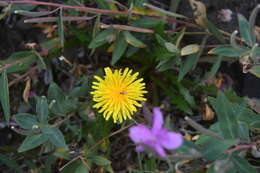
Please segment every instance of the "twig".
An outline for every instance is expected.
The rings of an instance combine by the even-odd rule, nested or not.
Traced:
[[[24,20],[24,23],[36,23],[51,22],[57,22],[59,17],[42,17],[38,18],[33,18]],[[98,16],[96,16],[95,14],[95,16],[87,17],[86,16],[82,17],[63,17],[63,21],[79,21],[90,20]]]
[[[130,124],[130,125],[124,127],[116,131],[105,137],[104,137],[100,140],[94,145],[91,147],[86,151],[81,151],[80,155],[74,158],[68,162],[59,169],[59,171],[63,170],[65,167],[76,160],[81,159],[83,154],[85,154],[89,151],[91,151],[99,145],[101,144],[107,139],[125,130],[133,125],[134,124]]]
[[[8,86],[10,87],[21,80],[34,72],[37,68],[37,66],[33,66],[35,67],[30,68],[30,70],[22,75],[18,77],[10,82],[9,82]]]
[[[189,125],[193,127],[193,128],[197,130],[203,134],[208,135],[206,136],[210,136],[223,140],[224,138],[218,134],[212,131],[205,128],[193,120],[186,116],[185,119],[188,123]]]
[[[59,7],[69,9],[73,9],[82,11],[86,11],[92,13],[104,14],[117,15],[122,15],[126,16],[128,15],[128,11],[122,11],[112,10],[100,9],[88,7],[78,6],[74,6],[62,4],[48,2],[36,1],[23,0],[19,1],[7,0],[4,2],[8,2],[16,4],[26,3],[28,4],[43,5],[48,6]]]
[[[129,124],[131,125],[128,125],[116,131],[105,137],[104,137],[100,140],[94,145],[91,147],[85,152],[82,152],[85,154],[89,151],[91,151],[99,145],[101,144],[107,139],[125,130],[132,126],[134,124]]]
[[[253,143],[252,143],[245,145],[241,145],[235,146],[235,147],[230,149],[226,151],[227,154],[231,154],[236,151],[245,149],[249,149],[252,148],[252,147],[257,145],[257,143],[255,142]]]
[[[112,29],[110,28],[116,29],[125,30],[137,32],[148,33],[154,33],[154,31],[150,29],[141,28],[125,25],[119,25],[115,24],[109,25],[101,23],[100,26],[100,27],[104,29],[109,29],[107,28]]]

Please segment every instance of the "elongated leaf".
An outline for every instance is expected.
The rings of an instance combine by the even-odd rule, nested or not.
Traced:
[[[38,124],[39,122],[37,120],[36,116],[28,113],[19,113],[21,114],[16,114],[15,113],[14,118],[17,123],[21,128],[30,130],[34,127],[33,126]]]
[[[184,56],[196,53],[199,51],[200,47],[198,44],[192,44],[188,45],[182,48],[181,51],[181,56]]]
[[[3,109],[6,122],[9,123],[10,119],[10,106],[9,95],[8,80],[6,72],[6,71],[5,69],[2,73],[0,80],[0,98],[1,104]]]
[[[106,158],[102,156],[93,156],[89,158],[87,159],[89,159],[95,163],[96,164],[100,166],[104,166],[112,164],[111,163],[111,161],[110,161]]]
[[[18,152],[22,152],[35,148],[39,146],[45,142],[49,139],[48,135],[43,134],[39,134],[37,135],[27,136],[23,142],[18,149]]]
[[[113,52],[111,64],[113,65],[121,58],[125,51],[127,47],[127,42],[126,42],[124,37],[122,33],[120,33],[117,37],[117,39],[115,43],[115,48],[114,46]]]
[[[240,33],[242,38],[248,46],[249,46],[253,47],[254,43],[251,36],[251,32],[249,23],[245,17],[243,15],[239,14],[238,13],[239,29]]]
[[[180,71],[178,77],[178,81],[181,81],[186,74],[193,68],[194,64],[195,62],[196,64],[196,56],[199,56],[196,54],[190,54],[192,55],[188,55],[183,63],[182,63]]]
[[[35,51],[20,51],[22,52],[17,52],[13,54],[6,60],[0,62],[0,64],[2,67],[6,66],[7,72],[8,73],[20,72],[25,71],[30,68],[31,64],[36,60],[36,56],[34,52]]]
[[[245,53],[247,53],[245,52],[250,50],[247,48],[242,48],[241,46],[241,50],[236,49],[231,46],[219,46],[213,49],[208,52],[210,54],[214,54],[222,56],[231,57],[239,57],[243,55]]]
[[[135,37],[128,31],[123,31],[123,33],[125,37],[126,42],[131,45],[138,48],[142,48],[146,47],[146,45]]]
[[[214,77],[220,67],[222,59],[222,56],[218,56],[217,59],[213,65],[210,70],[206,75],[205,78],[209,79],[213,77],[213,75]]]
[[[17,172],[22,173],[24,172],[16,162],[7,156],[0,153],[0,162],[5,164],[6,165],[10,168],[16,171]]]
[[[223,92],[219,91],[216,99],[210,97],[209,100],[214,109],[217,114],[218,117],[220,130],[225,139],[234,139],[239,136],[238,135],[237,126],[238,128],[237,119],[237,118],[233,111],[232,106],[232,105],[226,97]]]
[[[49,136],[49,138],[53,145],[54,145],[59,148],[62,148],[67,149],[67,145],[66,145],[64,137],[60,130],[58,128],[48,127],[50,126],[46,126],[42,128],[42,132],[45,134]]]
[[[249,26],[251,38],[254,44],[256,42],[256,38],[255,27],[255,22],[258,12],[260,8],[260,6],[258,5],[257,5],[252,12],[249,19]]]
[[[254,168],[243,158],[239,156],[233,156],[232,159],[233,164],[235,165],[235,169],[240,173],[258,173],[258,171]]]
[[[96,35],[96,36],[90,43],[88,47],[88,48],[93,49],[101,46],[106,43],[110,41],[113,41],[115,36],[114,30],[105,30],[100,32]]]
[[[165,42],[165,46],[168,51],[174,53],[178,53],[179,52],[179,48],[178,50],[177,46],[170,42]]]
[[[45,96],[41,96],[43,97],[38,97],[37,99],[36,108],[37,116],[40,122],[42,123],[46,123],[48,118],[49,112],[48,104],[47,100]]]
[[[206,18],[204,18],[204,22],[205,22],[207,26],[209,31],[222,43],[224,44],[225,42],[224,36],[222,34],[216,27],[213,23]]]

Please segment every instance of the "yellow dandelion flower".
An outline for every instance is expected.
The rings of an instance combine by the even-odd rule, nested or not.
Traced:
[[[145,83],[142,83],[143,79],[141,78],[137,80],[138,72],[132,74],[132,70],[125,68],[122,72],[122,69],[112,71],[109,67],[104,68],[105,73],[104,80],[98,76],[93,77],[98,81],[93,83],[92,88],[95,90],[90,93],[93,95],[93,100],[97,103],[92,107],[99,109],[98,113],[102,113],[105,119],[107,120],[111,117],[113,118],[114,122],[121,121],[128,119],[132,119],[133,113],[137,111],[136,107],[141,107],[140,101],[146,101],[144,94],[148,92],[145,89]]]

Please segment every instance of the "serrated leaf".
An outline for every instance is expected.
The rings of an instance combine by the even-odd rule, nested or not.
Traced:
[[[120,33],[117,37],[113,51],[111,63],[112,65],[116,64],[117,61],[121,58],[125,51],[127,47],[127,42],[125,40],[124,36],[120,31]]]
[[[232,159],[232,161],[236,170],[240,173],[258,173],[257,169],[253,168],[245,159],[239,156],[233,156]]]
[[[37,97],[36,110],[37,116],[40,122],[42,123],[46,123],[48,118],[49,112],[48,104],[47,100],[45,96],[41,96],[43,97]]]
[[[225,139],[234,139],[239,136],[238,135],[237,126],[238,128],[236,113],[235,115],[233,108],[232,110],[232,105],[228,99],[226,97],[223,92],[219,91],[216,99],[211,97],[210,96],[209,101],[213,107],[218,117],[220,130]]]
[[[46,126],[42,128],[41,127],[42,132],[47,135],[48,135],[50,140],[53,145],[59,148],[62,148],[67,149],[67,146],[63,135],[59,129],[58,128],[48,127],[50,126]]]
[[[196,53],[200,50],[200,46],[197,44],[192,44],[188,45],[182,48],[181,51],[181,56],[184,56]]]
[[[30,130],[34,127],[33,126],[38,124],[39,122],[37,120],[36,116],[28,113],[21,113],[13,115],[16,122],[21,128]]]
[[[234,139],[219,140],[212,137],[212,138],[205,143],[204,143],[202,151],[203,157],[207,159],[212,161],[217,159],[229,148],[237,143],[238,141]]]
[[[124,36],[127,43],[133,46],[138,48],[142,48],[146,47],[146,45],[135,37],[128,31],[123,31]]]
[[[8,80],[6,70],[4,70],[1,75],[0,82],[0,99],[2,107],[4,112],[4,116],[7,123],[9,123],[10,119],[10,108],[9,93]]]
[[[240,49],[239,50],[234,48],[231,46],[219,46],[213,49],[208,52],[210,54],[214,54],[222,56],[231,57],[239,57],[246,53],[248,50],[249,52],[249,49],[244,47],[240,47]]]
[[[238,15],[239,29],[241,37],[242,37],[242,41],[243,39],[247,45],[253,47],[254,43],[251,37],[251,34],[249,22],[247,20],[243,15],[239,14]]]
[[[48,135],[43,134],[39,134],[37,135],[27,136],[18,149],[18,152],[22,152],[35,148],[39,146],[45,142],[49,139]]]

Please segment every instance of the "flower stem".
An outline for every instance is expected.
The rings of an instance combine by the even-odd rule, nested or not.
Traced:
[[[193,127],[193,128],[197,130],[203,134],[208,135],[206,136],[210,136],[220,139],[224,139],[223,137],[216,133],[212,131],[205,128],[193,120],[186,116],[185,119],[188,123],[189,125]]]

